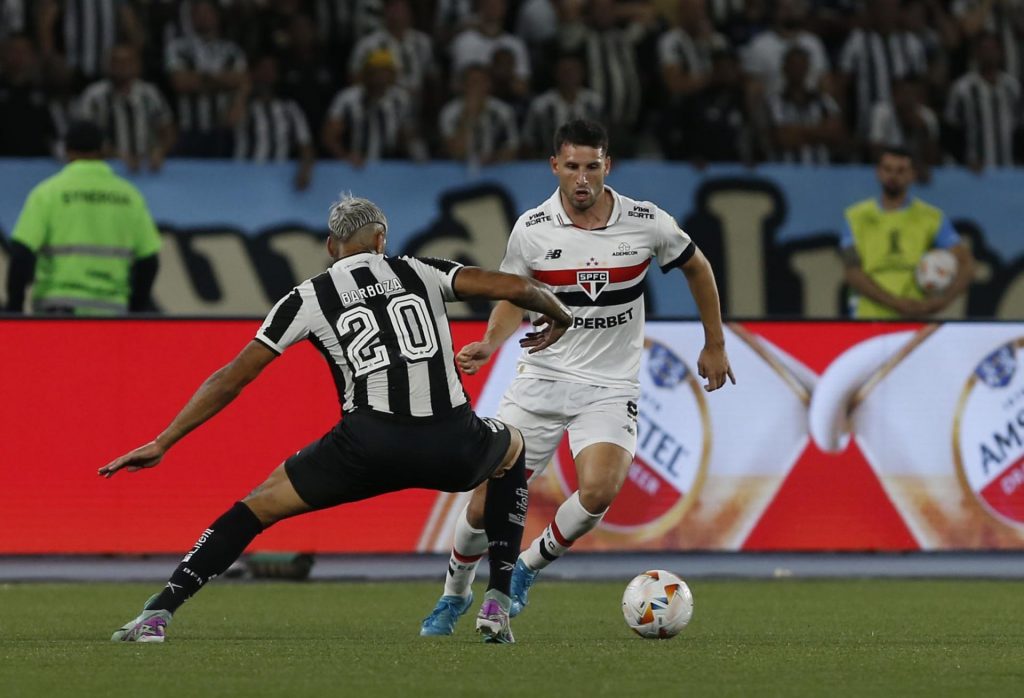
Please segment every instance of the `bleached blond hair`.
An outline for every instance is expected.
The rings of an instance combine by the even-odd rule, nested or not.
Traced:
[[[370,225],[375,224],[380,226],[381,231],[387,233],[387,220],[385,215],[379,207],[368,199],[353,196],[350,192],[343,192],[331,206],[329,212],[328,226],[332,237],[341,242],[348,242],[357,232]]]

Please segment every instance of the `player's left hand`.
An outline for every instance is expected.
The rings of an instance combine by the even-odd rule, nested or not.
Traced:
[[[720,388],[725,385],[726,376],[734,385],[736,382],[724,346],[715,346],[705,345],[701,352],[697,362],[698,374],[708,381],[704,387],[705,391],[711,392]]]
[[[153,467],[160,463],[166,452],[165,448],[154,440],[118,458],[106,465],[98,469],[98,474],[108,479],[121,469],[126,467],[129,472],[134,472],[141,469]]]
[[[534,326],[540,328],[536,331],[528,332],[519,343],[521,348],[530,348],[528,353],[534,354],[552,345],[564,334],[569,327],[569,323],[562,323],[546,315],[542,315],[533,322]]]

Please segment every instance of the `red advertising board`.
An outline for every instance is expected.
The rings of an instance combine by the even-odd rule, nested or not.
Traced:
[[[1011,324],[742,323],[730,325],[728,345],[739,383],[709,395],[691,388],[700,330],[696,323],[651,323],[643,373],[667,354],[686,366],[687,378],[674,391],[642,381],[640,445],[626,487],[599,530],[579,543],[581,549],[886,550],[1024,547],[1024,372],[1016,368],[1024,326]],[[191,546],[197,532],[257,484],[283,459],[330,428],[340,415],[332,380],[318,352],[301,344],[273,363],[233,404],[180,443],[158,468],[103,480],[96,468],[157,434],[208,375],[231,359],[259,327],[256,321],[194,320],[23,320],[0,320],[0,361],[4,399],[0,403],[0,466],[8,495],[0,514],[0,554],[177,552]],[[257,538],[253,549],[335,552],[408,552],[446,549],[462,498],[415,489],[280,523]],[[543,476],[533,483],[527,536],[539,531],[574,484],[571,457],[563,447]],[[480,413],[489,415],[514,373],[515,350],[507,346],[483,373],[463,380]],[[480,337],[484,323],[454,323],[455,346]],[[666,470],[657,454],[694,453]],[[643,429],[663,440],[655,449]]]

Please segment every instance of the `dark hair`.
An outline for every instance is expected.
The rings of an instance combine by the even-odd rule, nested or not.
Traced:
[[[553,152],[557,157],[563,145],[567,144],[587,146],[600,149],[607,155],[609,141],[607,132],[603,125],[595,121],[583,119],[576,119],[563,124],[556,130],[553,140]]]
[[[913,156],[910,150],[905,147],[890,145],[885,145],[879,154],[879,162],[887,155],[898,157],[911,159],[913,162]]]
[[[101,129],[93,122],[86,120],[75,120],[70,123],[65,138],[65,149],[70,152],[87,153],[98,153],[102,150],[103,136]]]

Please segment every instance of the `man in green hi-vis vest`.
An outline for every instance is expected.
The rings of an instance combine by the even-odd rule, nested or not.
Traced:
[[[846,208],[840,246],[846,267],[845,279],[853,292],[851,303],[853,316],[862,319],[889,319],[926,316],[943,310],[970,285],[973,272],[972,256],[946,216],[937,208],[907,194],[916,175],[909,151],[898,148],[885,148],[880,157],[876,172],[882,190],[880,197],[867,199]],[[926,296],[915,282],[915,269],[922,256],[931,248],[947,248],[957,257],[958,265],[956,277],[948,289],[936,296]]]
[[[65,141],[68,163],[60,172],[37,185],[29,195],[13,231],[7,286],[7,311],[23,312],[27,287],[32,281],[32,306],[35,313],[86,315],[113,315],[150,309],[150,292],[158,269],[159,234],[141,194],[130,182],[118,176],[100,158],[102,134],[99,128],[86,120],[71,123]]]

